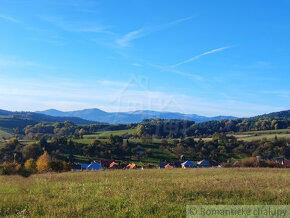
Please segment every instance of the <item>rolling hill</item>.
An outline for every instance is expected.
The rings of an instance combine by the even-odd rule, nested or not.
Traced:
[[[89,124],[98,123],[94,121],[89,121],[81,118],[75,117],[63,116],[65,117],[57,116],[52,116],[38,113],[28,112],[15,112],[4,110],[0,110],[0,128],[13,130],[11,129],[16,128],[22,129],[28,125],[34,125],[40,122],[63,122],[68,121],[72,122],[76,124]]]
[[[88,120],[108,123],[112,124],[123,123],[136,123],[140,122],[145,119],[157,118],[164,119],[172,119],[189,120],[194,121],[198,123],[213,120],[231,119],[235,119],[237,117],[227,116],[219,116],[211,117],[201,116],[194,114],[185,114],[174,112],[162,112],[146,110],[140,110],[128,112],[106,112],[96,108],[97,109],[86,109],[82,110],[65,112],[53,109],[42,111],[38,111],[37,113],[53,116],[70,117],[77,117]]]

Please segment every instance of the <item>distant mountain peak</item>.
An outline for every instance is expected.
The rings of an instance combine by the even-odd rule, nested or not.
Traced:
[[[149,110],[140,110],[125,112],[106,112],[97,108],[91,108],[87,109],[72,111],[65,112],[54,109],[50,109],[45,111],[37,112],[52,116],[74,117],[78,117],[87,120],[114,124],[119,123],[136,123],[140,122],[145,119],[155,118],[168,119],[178,119],[189,120],[197,122],[202,122],[212,120],[230,119],[234,119],[237,117],[228,116],[224,116],[210,117],[202,116],[195,114],[184,114],[177,112],[165,112]]]

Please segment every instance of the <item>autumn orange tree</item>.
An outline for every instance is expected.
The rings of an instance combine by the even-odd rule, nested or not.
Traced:
[[[47,172],[51,171],[51,166],[50,161],[51,163],[51,158],[47,152],[43,152],[45,153],[39,157],[36,163],[38,172],[42,173],[43,172]]]

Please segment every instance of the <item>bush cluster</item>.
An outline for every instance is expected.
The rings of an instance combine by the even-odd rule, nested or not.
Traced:
[[[54,172],[62,172],[69,171],[70,169],[70,165],[64,161],[59,160],[55,159],[52,159],[47,152],[43,152],[45,153],[39,157],[36,161],[32,158],[28,159],[23,166],[21,164],[17,163],[5,162],[1,165],[0,166],[0,175],[19,175],[27,177],[31,174],[35,173]]]

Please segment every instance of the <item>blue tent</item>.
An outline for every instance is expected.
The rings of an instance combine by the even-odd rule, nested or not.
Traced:
[[[90,164],[81,164],[81,168],[82,170],[86,170],[89,165]]]
[[[95,162],[92,163],[85,169],[90,170],[100,170],[104,169],[99,163]]]
[[[211,167],[211,165],[209,161],[207,160],[203,160],[199,162],[198,161],[198,166],[201,167]]]
[[[182,168],[194,168],[198,166],[197,164],[191,161],[188,160],[186,161],[181,164]]]

